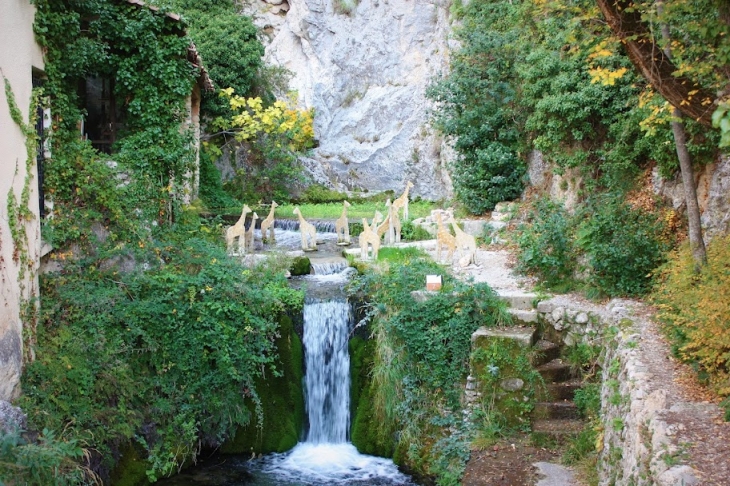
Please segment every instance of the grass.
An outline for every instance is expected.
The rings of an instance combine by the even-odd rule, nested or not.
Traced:
[[[330,219],[335,220],[341,216],[343,205],[340,203],[328,203],[324,204],[303,204],[299,205],[301,211],[305,219]],[[375,211],[379,211],[383,216],[387,215],[387,209],[384,202],[366,201],[368,202],[354,203],[348,209],[348,219],[353,220],[359,220],[363,218],[368,218],[369,222],[373,217]],[[431,210],[437,208],[433,202],[425,201],[409,203],[409,218],[412,219],[423,217],[430,215]],[[284,219],[294,219],[297,217],[293,213],[294,205],[282,205],[276,209],[276,217]]]

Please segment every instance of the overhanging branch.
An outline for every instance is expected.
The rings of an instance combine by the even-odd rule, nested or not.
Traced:
[[[695,82],[684,76],[674,76],[677,68],[654,41],[646,24],[642,21],[640,12],[632,0],[596,0],[612,31],[625,45],[631,61],[653,87],[671,104],[687,116],[706,126],[712,126],[711,116],[714,109],[714,96]]]

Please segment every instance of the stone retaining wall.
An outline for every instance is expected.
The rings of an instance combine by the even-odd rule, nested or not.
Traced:
[[[538,319],[544,333],[569,345],[579,342],[598,342],[604,347],[600,363],[603,370],[601,397],[602,448],[599,459],[600,486],[647,485],[674,486],[699,484],[694,470],[683,463],[682,449],[675,436],[679,424],[669,425],[665,417],[673,406],[677,406],[670,396],[667,380],[671,383],[671,376],[659,369],[654,354],[660,352],[647,334],[648,322],[642,305],[632,301],[615,299],[603,306],[562,296],[538,303]]]

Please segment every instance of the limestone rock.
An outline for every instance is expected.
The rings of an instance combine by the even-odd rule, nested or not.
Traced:
[[[10,433],[18,429],[24,429],[26,424],[26,416],[20,408],[13,406],[8,402],[4,400],[0,400],[0,433]]]
[[[302,162],[315,181],[340,190],[393,190],[400,194],[407,180],[414,181],[413,195],[430,199],[451,198],[452,186],[446,167],[451,157],[448,143],[427,125],[429,103],[425,97],[425,89],[433,77],[448,68],[448,43],[450,30],[448,4],[437,0],[414,2],[407,0],[362,0],[347,13],[335,11],[336,2],[321,0],[303,0],[291,3],[288,12],[273,13],[272,6],[277,0],[246,0],[242,11],[267,33],[266,62],[286,68],[293,73],[289,88],[298,91],[300,106],[315,109],[315,133],[320,145]]]
[[[508,378],[510,379],[505,379],[500,382],[500,386],[503,390],[512,392],[520,390],[524,387],[524,380],[517,378]]]

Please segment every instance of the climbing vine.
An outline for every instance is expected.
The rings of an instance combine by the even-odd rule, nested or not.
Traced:
[[[24,179],[19,202],[16,196],[14,187],[12,185],[7,196],[7,207],[8,220],[13,246],[13,260],[18,266],[18,273],[17,280],[20,293],[21,320],[24,324],[23,329],[24,359],[31,362],[34,357],[34,346],[36,342],[37,318],[37,307],[31,300],[32,290],[27,289],[26,284],[34,285],[34,270],[35,262],[30,252],[30,239],[28,235],[28,224],[35,218],[30,208],[31,185],[38,141],[38,136],[35,128],[41,95],[41,90],[35,88],[32,93],[29,108],[28,122],[26,123],[18,106],[9,80],[3,76],[5,93],[9,108],[11,118],[20,129],[25,139],[26,157],[24,169]],[[18,167],[16,162],[15,176],[18,176]]]

